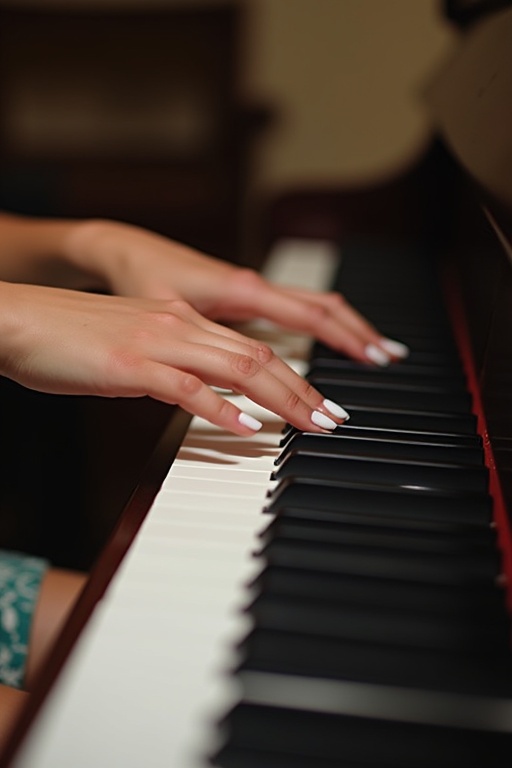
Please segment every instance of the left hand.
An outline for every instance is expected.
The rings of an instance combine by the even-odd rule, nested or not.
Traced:
[[[334,349],[359,361],[383,365],[406,356],[408,351],[404,345],[384,337],[339,294],[273,285],[255,272],[208,256],[156,234],[137,227],[112,221],[89,221],[75,225],[66,243],[67,255],[75,265],[98,276],[109,290],[118,295],[159,299],[184,299],[204,316],[216,321],[237,322],[258,318],[267,319],[285,328],[306,333]]]

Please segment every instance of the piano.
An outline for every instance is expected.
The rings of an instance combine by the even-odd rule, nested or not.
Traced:
[[[300,433],[252,403],[252,412],[265,423],[262,432],[244,441],[176,410],[99,561],[0,763],[7,768],[79,768],[146,765],[159,768],[505,768],[512,752],[512,650],[511,646],[512,570],[512,414],[510,388],[512,325],[512,11],[504,7],[468,26],[455,56],[425,93],[436,129],[421,213],[426,223],[417,234],[394,239],[361,232],[339,238],[282,236],[274,241],[265,269],[271,279],[336,287],[386,334],[410,345],[409,358],[382,370],[357,364],[300,335],[284,334],[262,322],[251,327],[321,390],[348,409],[351,419],[331,435]]]

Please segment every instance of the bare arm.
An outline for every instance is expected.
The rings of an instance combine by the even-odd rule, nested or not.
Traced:
[[[50,219],[41,219],[22,216],[0,211],[0,280],[81,289],[87,288],[104,287],[102,281],[85,270],[77,267],[67,256],[66,243],[73,232],[80,223],[72,220]]]
[[[306,333],[337,350],[363,362],[386,365],[409,354],[404,344],[386,338],[338,294],[273,285],[252,270],[244,269],[208,256],[188,247],[139,228],[110,221],[90,221],[74,228],[66,242],[67,257],[81,269],[89,269],[117,295],[162,298],[183,298],[202,314],[217,321],[232,322],[264,318],[289,329]]]
[[[239,406],[221,397],[213,386],[241,393],[300,429],[317,431],[332,430],[346,418],[344,411],[330,402],[262,344],[204,318],[182,300],[151,300],[108,296],[37,286],[4,283],[0,283],[0,373],[27,387],[50,393],[92,395],[107,397],[151,397],[182,408],[240,436],[252,434],[260,428]]]

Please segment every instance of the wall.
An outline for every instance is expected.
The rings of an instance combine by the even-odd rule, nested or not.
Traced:
[[[278,120],[260,147],[256,178],[257,187],[272,191],[292,185],[365,180],[369,177],[384,174],[406,162],[420,150],[428,135],[428,122],[421,105],[420,92],[424,80],[450,48],[453,33],[442,20],[437,0],[247,0],[246,53],[243,73],[248,94],[268,100],[277,107]]]
[[[240,88],[242,98],[270,104],[275,108],[277,119],[260,140],[254,171],[254,189],[265,195],[291,186],[315,183],[359,182],[387,173],[406,162],[420,150],[428,135],[428,123],[418,96],[424,79],[450,47],[452,36],[440,13],[440,0],[236,0],[245,12],[245,22],[241,44]],[[0,0],[5,5],[111,6],[198,6],[222,4],[223,0]]]

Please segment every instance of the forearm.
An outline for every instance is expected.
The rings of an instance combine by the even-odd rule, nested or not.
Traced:
[[[69,258],[67,244],[80,223],[73,220],[53,219],[46,219],[22,216],[0,211],[0,279],[11,282],[30,283],[72,288],[89,288],[102,287],[98,278],[77,267]]]

